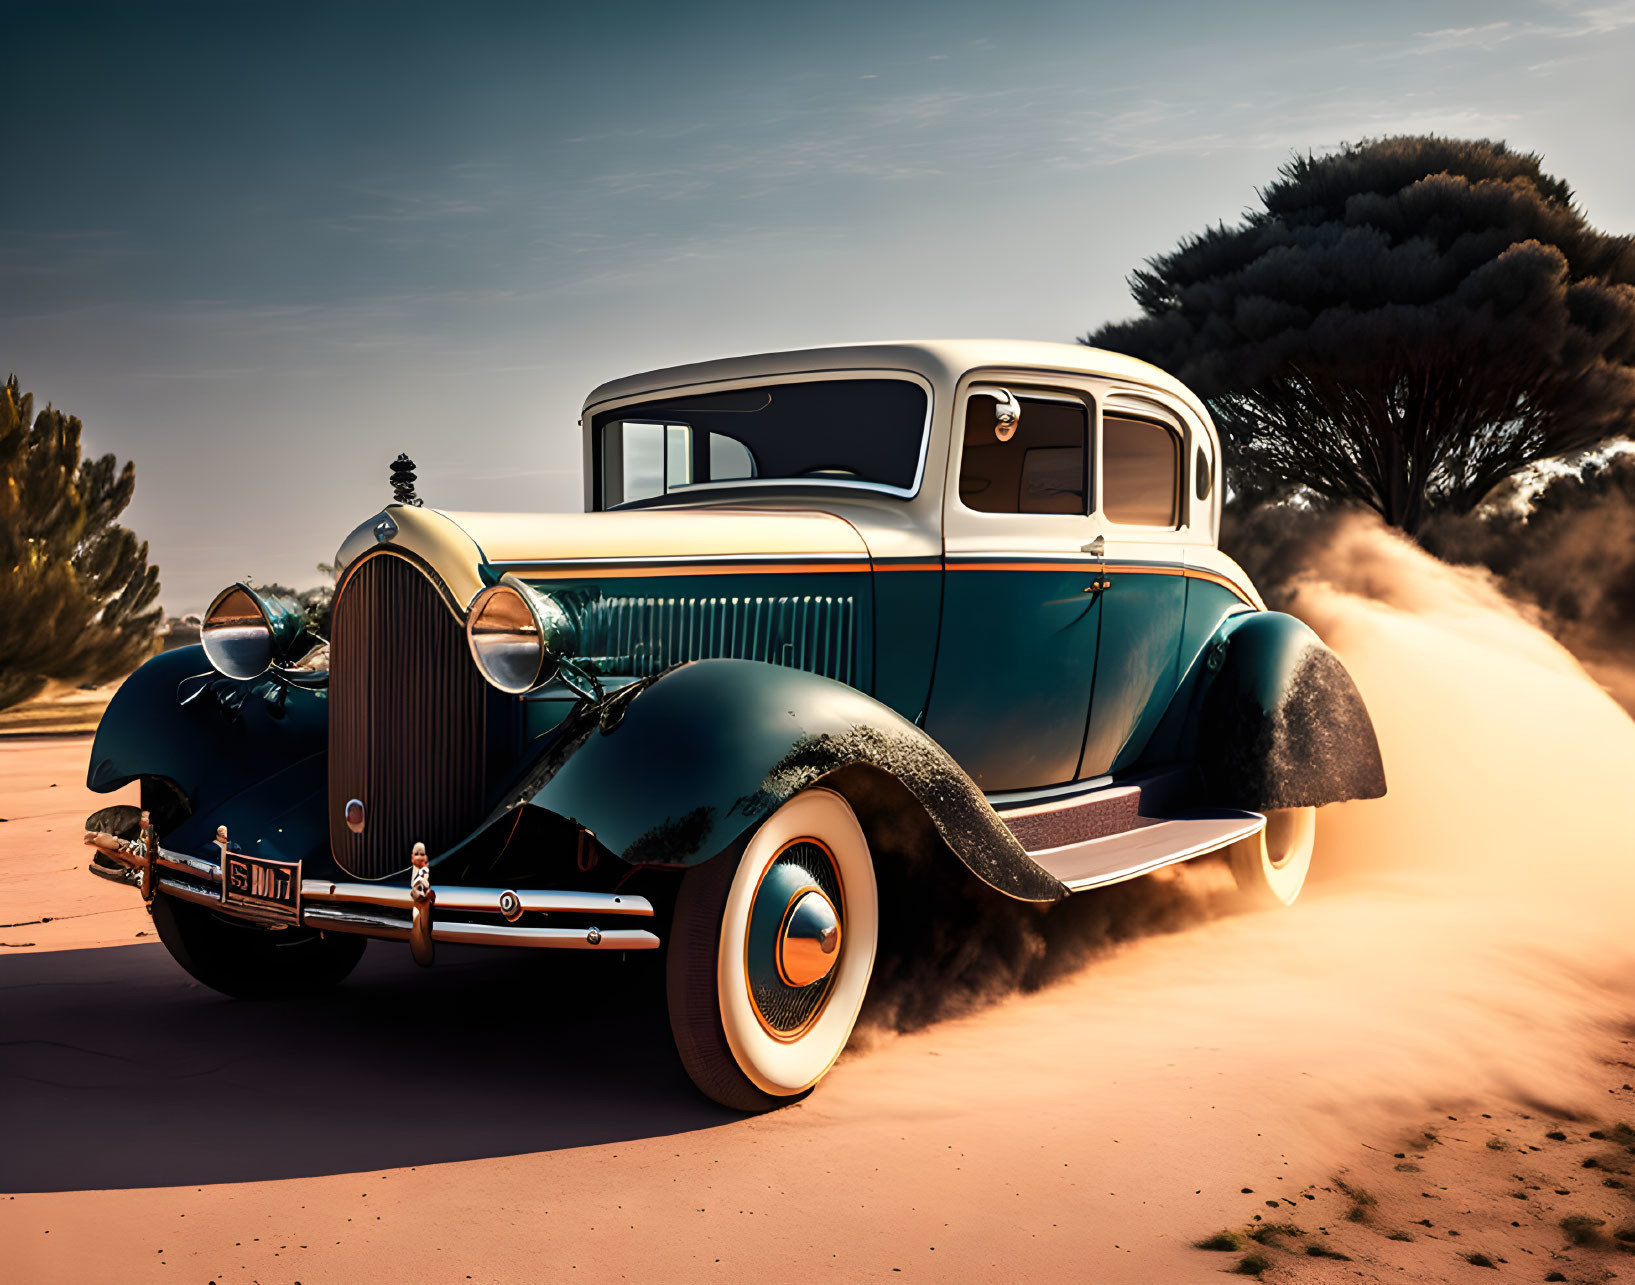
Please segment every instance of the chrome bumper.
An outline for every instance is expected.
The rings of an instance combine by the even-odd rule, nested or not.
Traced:
[[[647,898],[621,893],[521,890],[456,886],[439,887],[428,901],[417,902],[411,887],[302,879],[294,922],[310,928],[409,942],[429,961],[431,942],[583,950],[654,950],[661,944],[656,934],[638,927],[573,927],[513,922],[529,916],[566,915],[614,919],[652,918],[654,910]],[[224,902],[222,867],[216,862],[171,851],[159,846],[153,858],[155,889],[251,922],[286,924],[288,919],[263,918],[239,901]],[[140,853],[102,851],[121,868],[115,869],[92,862],[88,869],[101,877],[138,886],[145,859]],[[497,923],[479,916],[514,921]]]

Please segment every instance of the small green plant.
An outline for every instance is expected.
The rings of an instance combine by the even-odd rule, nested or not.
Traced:
[[[1405,1231],[1399,1230],[1390,1232],[1387,1238],[1390,1240],[1404,1242],[1412,1242],[1415,1238]]]
[[[1268,1223],[1255,1227],[1249,1234],[1251,1239],[1263,1245],[1272,1245],[1279,1236],[1300,1236],[1304,1234],[1303,1230],[1295,1224],[1285,1222],[1283,1223]]]
[[[1478,1252],[1471,1252],[1464,1255],[1465,1261],[1474,1266],[1497,1270],[1497,1264],[1486,1254]]]
[[[1559,1224],[1571,1243],[1582,1246],[1597,1243],[1601,1238],[1600,1228],[1606,1224],[1604,1219],[1586,1215],[1570,1215],[1561,1219]]]
[[[1242,1249],[1244,1244],[1243,1237],[1234,1231],[1223,1230],[1194,1243],[1194,1247],[1201,1250],[1227,1252],[1234,1252]]]
[[[1627,1124],[1620,1122],[1606,1132],[1606,1139],[1627,1147],[1635,1147],[1635,1130]]]
[[[1306,1254],[1311,1257],[1343,1261],[1352,1261],[1348,1255],[1319,1244],[1311,1244],[1306,1247]]]
[[[1498,1151],[1503,1151],[1508,1149],[1508,1144],[1502,1139],[1495,1136],[1488,1139],[1485,1145],[1489,1150]]]
[[[1233,1269],[1235,1274],[1259,1277],[1272,1266],[1271,1260],[1261,1253],[1249,1253],[1242,1258]]]

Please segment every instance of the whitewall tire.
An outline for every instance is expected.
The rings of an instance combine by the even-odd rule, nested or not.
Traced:
[[[667,982],[671,1027],[684,1065],[703,1093],[738,1110],[765,1110],[797,1098],[814,1086],[844,1050],[866,995],[878,940],[878,897],[872,860],[864,833],[845,799],[831,791],[815,787],[793,797],[759,827],[738,857],[726,854],[686,872],[670,934]]]
[[[1267,825],[1260,833],[1234,843],[1227,853],[1239,891],[1252,903],[1271,906],[1292,904],[1300,894],[1309,873],[1315,844],[1316,807],[1266,810]]]

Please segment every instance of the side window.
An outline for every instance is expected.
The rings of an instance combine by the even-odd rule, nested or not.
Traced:
[[[1180,437],[1171,427],[1152,421],[1107,413],[1102,420],[1103,509],[1109,521],[1129,525],[1173,527],[1179,524]]]
[[[626,502],[660,496],[672,487],[690,480],[690,431],[687,426],[647,422],[617,422],[606,426],[602,434],[603,506],[609,507]]]
[[[979,393],[968,398],[959,480],[959,500],[969,509],[991,513],[1086,514],[1089,413],[1085,403],[1019,396],[1020,413],[1013,435],[1000,441],[995,432],[997,398]]]
[[[757,476],[755,460],[747,445],[721,433],[697,431],[688,425],[647,421],[617,421],[607,424],[601,431],[603,508],[656,497],[700,481],[749,479]]]
[[[738,440],[712,431],[708,435],[709,480],[750,480],[757,475],[753,456],[748,447]]]

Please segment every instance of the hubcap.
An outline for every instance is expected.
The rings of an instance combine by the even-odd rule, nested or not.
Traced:
[[[802,988],[826,977],[837,962],[841,933],[838,913],[829,898],[820,890],[814,888],[801,893],[790,905],[779,946],[778,970],[787,984]]]
[[[763,1029],[777,1041],[797,1040],[822,1014],[842,951],[845,900],[833,856],[819,839],[802,837],[784,845],[763,872],[756,889],[744,949],[745,978],[754,1012]]]

